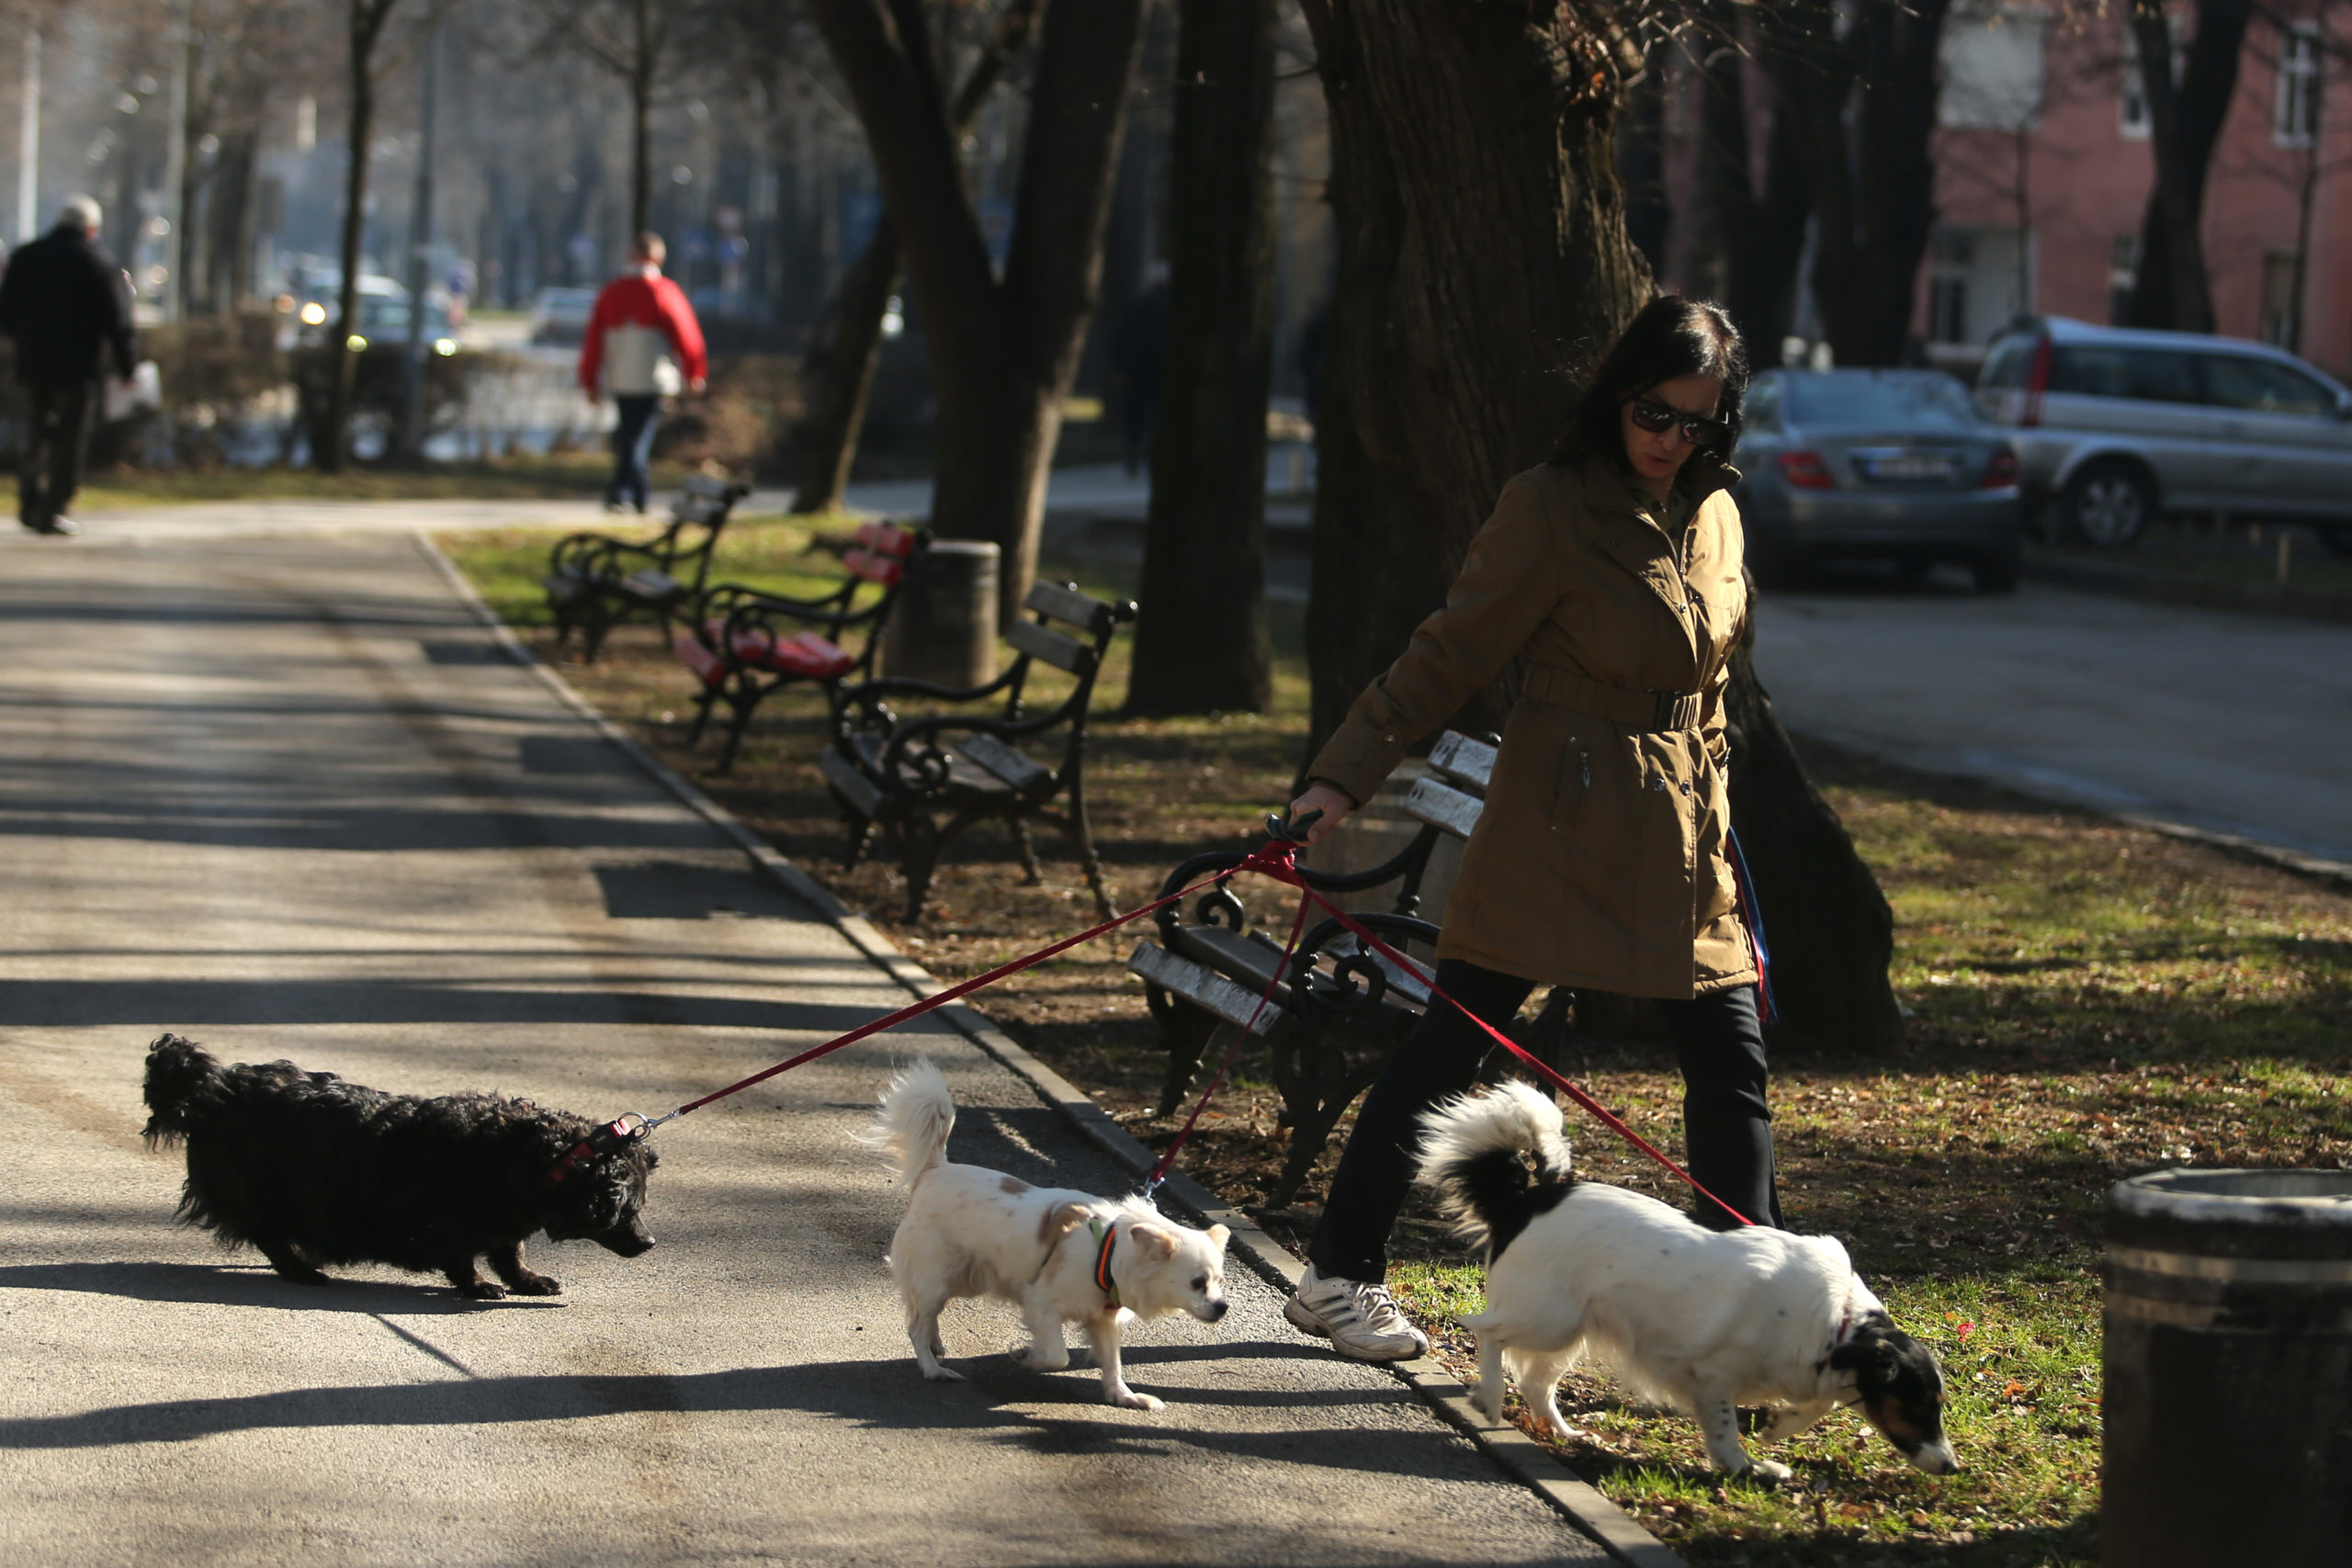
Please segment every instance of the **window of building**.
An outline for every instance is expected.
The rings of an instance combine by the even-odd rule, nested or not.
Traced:
[[[2034,130],[2043,107],[2047,17],[2039,6],[1996,2],[1956,5],[1944,24],[1939,42],[1941,85],[1938,96],[1939,124],[1952,129],[1987,130],[2016,134]]]
[[[2279,33],[2274,109],[2274,141],[2281,147],[2312,147],[2317,135],[2322,103],[2321,39],[2315,23],[2297,22],[2284,25]]]
[[[2262,341],[2292,350],[2300,345],[2299,259],[2295,253],[2271,252],[2265,254],[2263,264],[2263,299],[2260,335]]]

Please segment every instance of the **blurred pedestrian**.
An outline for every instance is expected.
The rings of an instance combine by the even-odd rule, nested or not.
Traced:
[[[1125,470],[1134,476],[1148,458],[1164,365],[1170,299],[1167,263],[1154,262],[1146,275],[1146,288],[1129,304],[1114,333],[1110,355],[1114,400],[1121,417]]]
[[[95,199],[77,195],[67,201],[51,233],[17,248],[0,277],[0,328],[15,341],[17,378],[28,389],[29,407],[26,447],[20,465],[20,521],[27,529],[44,535],[73,535],[80,530],[68,513],[80,483],[92,422],[101,401],[101,353],[111,348],[119,378],[128,381],[138,364],[128,278],[96,239],[102,212]]]
[[[609,513],[631,506],[641,514],[649,509],[650,484],[649,468],[662,396],[677,391],[682,378],[685,389],[699,392],[707,383],[707,359],[700,325],[684,292],[660,271],[667,250],[658,234],[638,234],[630,252],[631,268],[605,286],[598,297],[583,337],[579,369],[580,384],[591,400],[612,396],[619,414],[613,442],[616,464],[604,502]]]

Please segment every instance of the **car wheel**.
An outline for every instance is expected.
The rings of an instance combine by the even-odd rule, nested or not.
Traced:
[[[2153,516],[2155,498],[2150,483],[2138,468],[2121,462],[2100,462],[2088,465],[2067,484],[2061,504],[2063,521],[2071,536],[2098,547],[2113,550],[2127,547],[2136,541]]]
[[[2015,591],[2019,581],[2022,552],[2013,545],[1975,557],[1969,564],[1977,592],[1986,594],[2006,594]]]

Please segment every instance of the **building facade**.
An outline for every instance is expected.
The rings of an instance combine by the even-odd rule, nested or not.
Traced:
[[[2147,117],[2125,4],[1956,6],[1946,23],[1936,157],[1938,227],[1921,271],[1916,329],[1939,360],[1963,366],[2012,315],[2025,310],[2104,322],[2119,320],[2136,276],[2142,223],[2154,175]],[[2204,245],[2218,332],[2281,344],[2341,378],[2352,373],[2352,0],[2295,0],[2257,13],[2246,34],[2233,99],[2210,168],[2203,219]]]

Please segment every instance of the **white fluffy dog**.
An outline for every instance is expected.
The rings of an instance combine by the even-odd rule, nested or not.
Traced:
[[[1463,1320],[1477,1333],[1481,1378],[1474,1398],[1489,1421],[1499,1421],[1507,1369],[1538,1416],[1558,1435],[1577,1435],[1557,1407],[1557,1382],[1587,1349],[1611,1365],[1638,1393],[1696,1416],[1715,1465],[1777,1482],[1792,1473],[1784,1464],[1749,1458],[1740,1441],[1736,1404],[1781,1405],[1758,1435],[1766,1442],[1806,1429],[1834,1407],[1852,1404],[1920,1470],[1940,1475],[1960,1469],[1942,1428],[1942,1379],[1932,1352],[1896,1327],[1835,1239],[1760,1227],[1711,1232],[1664,1202],[1614,1187],[1574,1180],[1559,1108],[1532,1087],[1515,1082],[1442,1104],[1425,1116],[1420,1172],[1467,1240],[1487,1252],[1487,1312]]]
[[[943,1159],[956,1111],[944,1077],[929,1060],[919,1060],[896,1077],[882,1098],[872,1140],[888,1150],[910,1199],[886,1260],[905,1303],[909,1334],[922,1374],[933,1382],[961,1377],[941,1362],[940,1314],[950,1300],[990,1295],[1020,1306],[1031,1342],[1014,1357],[1035,1371],[1057,1371],[1070,1364],[1063,1325],[1080,1322],[1101,1371],[1103,1398],[1114,1406],[1158,1411],[1164,1402],[1127,1387],[1121,1371],[1121,1325],[1181,1311],[1213,1324],[1228,1310],[1221,1282],[1227,1228],[1216,1224],[1204,1233],[1170,1223],[1140,1197],[1109,1201],[1075,1190],[1035,1188],[1010,1175]]]

